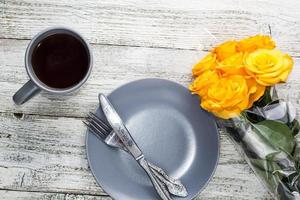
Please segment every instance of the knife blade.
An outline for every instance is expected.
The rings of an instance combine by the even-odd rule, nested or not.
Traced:
[[[128,130],[124,124],[122,120],[110,102],[105,95],[101,94],[99,94],[99,99],[101,107],[104,113],[109,124],[110,124],[114,131],[123,143],[127,149],[137,161],[139,159],[144,156],[142,152],[130,134]]]

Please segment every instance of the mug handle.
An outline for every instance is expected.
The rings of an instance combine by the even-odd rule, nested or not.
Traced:
[[[20,105],[24,103],[34,96],[38,93],[40,92],[40,88],[35,84],[34,84],[32,80],[30,80],[26,83],[14,94],[13,99],[14,103],[18,105]]]

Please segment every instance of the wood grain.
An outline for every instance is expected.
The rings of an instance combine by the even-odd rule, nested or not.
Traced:
[[[7,191],[1,190],[0,191],[0,195],[2,200],[112,200],[110,199],[112,198],[103,196],[83,195],[70,194],[58,193],[53,193],[33,192],[15,191],[11,191],[5,190]]]
[[[300,32],[300,26],[299,1],[286,1],[276,0],[272,1],[264,0],[257,2],[249,0],[240,1],[236,0],[208,0],[200,1],[194,0],[187,2],[180,0],[156,0],[147,2],[138,0],[114,1],[109,0],[103,1],[97,1],[87,0],[83,1],[69,0],[68,3],[60,0],[47,1],[31,0],[16,1],[12,0],[2,0],[0,6],[2,13],[0,23],[0,38],[29,39],[42,29],[51,26],[62,25],[71,27],[81,32],[93,43],[120,45],[171,48],[206,50],[215,44],[228,39],[239,38],[259,33],[270,34],[277,40],[281,48],[295,56],[300,56],[300,41],[298,36]]]
[[[188,1],[180,0],[105,0],[99,1],[87,0],[83,1],[71,0],[66,1],[58,0],[47,1],[33,0],[0,0],[0,153],[0,198],[6,200],[44,200],[48,199],[59,200],[107,200],[111,199],[97,184],[91,173],[86,159],[84,139],[85,129],[81,122],[82,117],[97,107],[97,93],[102,92],[107,94],[117,87],[127,82],[143,78],[165,78],[187,86],[191,80],[191,66],[207,52],[213,45],[229,39],[240,38],[258,33],[271,34],[277,42],[279,48],[293,56],[296,64],[287,84],[277,86],[281,97],[292,102],[298,110],[297,114],[300,115],[300,85],[299,81],[300,71],[300,38],[300,1],[294,0],[262,0],[258,1],[248,0],[192,0]],[[57,25],[68,26],[82,33],[92,45],[95,61],[91,77],[79,92],[65,96],[55,96],[43,92],[22,106],[15,106],[10,98],[28,79],[24,67],[24,53],[29,40],[38,32],[44,28]],[[263,187],[233,145],[225,133],[221,133],[221,153],[218,167],[212,181],[196,200],[250,199],[273,199]]]
[[[107,93],[116,87],[129,81],[149,77],[157,77],[166,78],[187,85],[191,78],[190,71],[191,65],[207,52],[173,49],[159,49],[140,47],[133,47],[98,45],[93,45],[95,57],[95,65],[92,76],[84,88],[74,96],[60,97],[42,93],[21,107],[14,106],[11,100],[12,94],[28,79],[23,66],[23,55],[28,41],[7,39],[2,39],[0,47],[1,56],[6,58],[0,60],[0,65],[4,70],[0,75],[1,81],[0,93],[2,106],[0,108],[1,115],[0,126],[1,140],[0,151],[4,153],[0,157],[0,178],[0,188],[19,191],[37,191],[41,192],[68,193],[79,195],[105,195],[105,192],[98,187],[88,167],[85,155],[84,136],[84,128],[80,120],[87,112],[96,108],[97,102],[96,94],[100,91]],[[199,197],[201,199],[231,199],[235,198],[246,199],[256,198],[261,199],[270,198],[269,194],[264,190],[245,162],[239,155],[225,134],[221,134],[221,150],[220,163],[214,177],[209,185]],[[296,66],[287,84],[278,89],[281,93],[296,100],[299,93],[297,81],[299,70]],[[299,102],[295,102],[295,106],[299,107]],[[298,59],[295,60],[298,66]],[[289,92],[285,92],[287,88]]]
[[[21,112],[31,114],[37,114],[61,116],[69,116],[82,117],[89,111],[95,109],[97,105],[97,95],[99,92],[108,93],[115,88],[127,82],[143,78],[165,78],[179,82],[187,86],[190,79],[190,70],[192,65],[199,57],[205,55],[201,52],[186,50],[160,49],[138,47],[134,47],[93,45],[92,47],[94,54],[94,67],[90,78],[85,86],[75,95],[62,96],[50,95],[43,93],[32,99],[27,103],[21,106],[15,106],[11,99],[13,95],[28,79],[24,65],[24,54],[28,41],[16,40],[2,40],[0,42],[0,64],[2,71],[0,74],[0,96],[2,104],[0,108],[0,112]]]
[[[24,65],[24,54],[28,41],[5,39],[0,39],[0,63],[1,69],[0,78],[0,97],[1,101],[0,112],[14,112],[18,113],[62,116],[83,117],[90,111],[94,110],[97,106],[97,94],[100,92],[107,94],[117,87],[125,83],[135,80],[145,78],[163,78],[175,81],[187,87],[191,80],[191,69],[193,64],[197,62],[207,52],[190,50],[166,49],[161,49],[141,47],[112,46],[102,45],[92,45],[94,56],[94,66],[91,77],[81,90],[75,95],[60,96],[41,93],[21,106],[15,106],[11,99],[13,95],[28,79]],[[298,81],[300,74],[299,59],[295,59],[295,65],[294,70],[290,77],[288,84],[284,84],[278,88],[284,95],[288,98],[287,94],[294,95],[299,95]],[[300,102],[296,102],[297,98],[293,97],[295,106],[300,108]],[[290,89],[288,93],[286,93],[286,89]]]
[[[0,117],[0,189],[23,191],[33,191],[57,193],[67,193],[79,195],[105,195],[105,193],[96,183],[91,173],[86,159],[85,148],[85,128],[80,119],[74,118],[56,117],[52,117],[33,115],[27,115],[20,118],[12,114],[1,114]],[[262,187],[248,166],[239,155],[232,144],[227,137],[222,132],[221,137],[221,154],[218,168],[214,177],[208,186],[199,198],[201,199],[218,197],[221,198],[238,198],[259,197],[268,198],[270,197],[266,190]]]

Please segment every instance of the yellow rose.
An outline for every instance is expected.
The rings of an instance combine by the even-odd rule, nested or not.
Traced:
[[[246,80],[247,82],[249,93],[249,100],[248,105],[247,109],[248,108],[252,107],[253,103],[256,102],[259,98],[263,96],[265,91],[266,87],[261,85],[257,83],[255,79],[251,78],[247,78]]]
[[[210,53],[206,56],[196,64],[193,67],[192,72],[194,76],[198,76],[199,75],[205,71],[211,69],[213,69],[216,65],[216,55],[212,53]]]
[[[223,77],[217,82],[209,87],[207,91],[207,95],[203,98],[201,98],[201,107],[221,118],[226,119],[238,116],[241,112],[247,108],[249,103],[249,93],[248,86],[246,80],[243,76],[237,75],[227,76]]]
[[[269,36],[257,35],[238,41],[228,41],[218,46],[209,54],[193,67],[193,75],[196,77],[192,84],[190,84],[189,88],[193,94],[198,94],[201,98],[201,107],[212,113],[218,117],[226,119],[238,116],[244,110],[253,106],[253,104],[263,96],[267,86],[271,86],[277,83],[286,81],[287,78],[293,67],[293,60],[289,55],[284,54],[280,51],[275,49],[275,43]]]
[[[280,82],[285,82],[293,66],[293,60],[289,55],[285,54],[278,50],[272,49],[274,50],[260,49],[247,55],[244,62],[247,73],[254,78],[260,84],[264,86],[270,86]]]
[[[249,99],[248,108],[250,108],[253,104],[256,101],[263,95],[266,87],[259,84],[255,81],[255,79],[248,75],[244,66],[244,54],[240,52],[233,55],[227,58],[221,62],[216,66],[216,69],[218,69],[222,71],[222,76],[235,75],[239,75],[243,76],[246,80],[249,92]]]
[[[214,48],[213,52],[216,53],[217,57],[218,60],[220,61],[224,60],[224,59],[229,57],[234,54],[237,53],[237,48],[236,50],[237,42],[238,41],[234,41],[234,40],[232,41],[228,41],[224,43],[221,44],[215,48]]]
[[[191,85],[190,83],[189,89],[193,94],[197,94],[201,96],[201,97],[205,97],[207,95],[207,91],[210,86],[211,85],[219,81],[219,76],[217,72],[218,71],[212,70],[207,70],[197,77]]]
[[[237,50],[243,52],[251,52],[261,48],[266,49],[274,49],[275,47],[276,46],[274,41],[268,36],[261,35],[257,35],[255,36],[249,37],[239,41],[237,45]]]
[[[219,62],[215,69],[217,69],[222,71],[224,75],[242,75],[247,76],[247,74],[244,68],[243,57],[244,57],[243,53],[236,53],[224,59],[223,61]]]

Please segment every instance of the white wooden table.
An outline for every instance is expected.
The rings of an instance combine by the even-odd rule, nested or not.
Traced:
[[[297,63],[288,83],[279,87],[280,94],[285,98],[289,98],[300,111],[300,73],[298,62],[300,55],[300,2],[285,0],[200,0],[105,0],[101,1],[85,0],[54,0],[50,1],[36,0],[0,0],[0,134],[0,198],[5,200],[10,199],[50,199],[55,200],[62,199],[83,200],[97,199],[106,200],[111,199],[96,183],[88,166],[85,150],[85,128],[81,121],[86,114],[97,107],[97,92],[108,93],[116,87],[133,80],[149,77],[158,77],[173,80],[187,86],[191,79],[191,66],[210,49],[213,44],[232,38],[240,38],[258,33],[271,34],[277,40],[279,48],[292,55]],[[24,66],[24,52],[31,37],[44,28],[57,25],[66,25],[82,33],[92,45],[95,59],[94,67],[91,77],[77,95],[60,97],[42,93],[22,106],[15,106],[11,100],[12,96],[28,79]],[[237,152],[226,134],[221,133],[221,154],[219,164],[213,179],[197,199],[272,199],[270,195],[262,186],[243,159]]]

